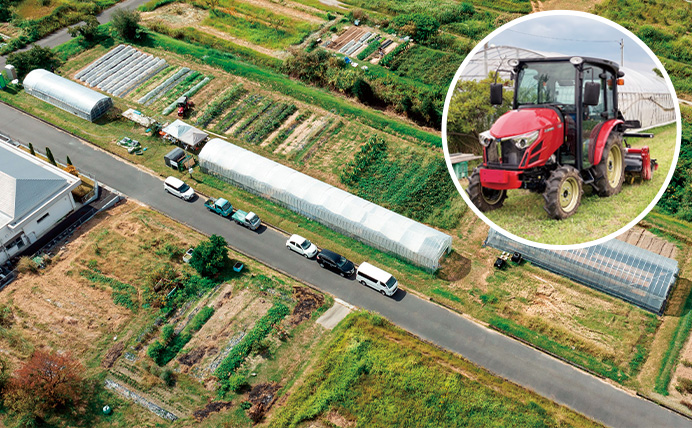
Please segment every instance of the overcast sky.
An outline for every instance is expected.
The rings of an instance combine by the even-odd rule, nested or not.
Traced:
[[[605,23],[590,18],[579,16],[552,16],[539,17],[519,23],[503,31],[487,43],[499,46],[504,45],[567,55],[576,55],[597,57],[611,60],[620,64],[621,55],[620,50],[620,39],[624,39],[624,61],[625,67],[635,69],[643,74],[650,73],[656,65],[647,52],[625,33]]]

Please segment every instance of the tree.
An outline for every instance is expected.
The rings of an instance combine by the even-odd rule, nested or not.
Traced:
[[[86,41],[91,42],[99,38],[100,34],[99,23],[97,19],[94,15],[88,15],[84,20],[85,24],[71,27],[67,30],[71,37],[75,37],[82,36]]]
[[[488,129],[496,119],[510,109],[512,96],[511,91],[504,89],[503,94],[503,103],[500,107],[491,105],[489,99],[490,85],[495,79],[491,76],[481,81],[465,80],[459,80],[457,84],[449,106],[447,126],[448,145],[451,153],[460,152],[478,152],[480,148],[478,141],[479,134]]]
[[[370,85],[366,81],[360,78],[356,80],[352,88],[352,92],[361,102],[365,104],[369,104],[373,103],[375,97],[372,89]]]
[[[228,254],[227,243],[223,237],[216,235],[212,235],[208,240],[204,241],[197,246],[193,252],[190,264],[202,277],[212,277],[218,274],[224,267],[228,259]]]
[[[399,31],[411,37],[415,41],[421,43],[437,33],[440,25],[438,21],[426,14],[418,13],[413,13],[411,14],[400,15],[394,18],[391,25]]]
[[[10,22],[12,19],[12,11],[9,9],[13,2],[10,0],[0,0],[0,22]]]
[[[46,156],[49,162],[55,166],[57,166],[57,164],[51,151],[47,146],[46,148]]]
[[[119,9],[112,16],[112,26],[123,39],[133,41],[143,39],[146,34],[139,24],[141,17],[137,11],[131,11]]]
[[[30,153],[32,156],[36,156],[36,154],[33,146],[32,143],[29,143],[29,147]]]
[[[14,65],[20,81],[31,71],[35,69],[45,69],[52,71],[60,66],[61,62],[52,50],[35,45],[30,49],[23,52],[16,52],[12,53],[7,56],[7,63]]]
[[[6,389],[5,404],[22,419],[30,421],[64,411],[78,409],[83,403],[83,398],[85,394],[85,384],[83,378],[84,369],[82,365],[68,354],[47,353],[37,350],[26,363],[10,379]]]

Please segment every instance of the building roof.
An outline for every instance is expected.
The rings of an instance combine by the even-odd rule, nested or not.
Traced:
[[[0,228],[17,222],[53,197],[53,196],[77,183],[79,179],[20,150],[7,144],[0,143]]]
[[[176,120],[161,130],[163,132],[180,141],[190,146],[195,146],[208,137],[208,134],[176,118]]]

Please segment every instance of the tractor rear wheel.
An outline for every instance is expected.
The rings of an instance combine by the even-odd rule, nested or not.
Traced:
[[[469,185],[467,189],[467,193],[472,202],[480,211],[485,212],[493,210],[502,207],[505,199],[507,198],[506,190],[497,190],[486,188],[481,185],[480,172],[478,168],[476,168],[469,178]]]
[[[624,152],[621,135],[613,131],[609,136],[604,149],[601,160],[598,164],[592,167],[594,181],[592,185],[600,197],[608,197],[618,194],[621,190],[624,181],[625,171]]]
[[[568,218],[576,212],[580,205],[583,192],[583,181],[579,173],[576,168],[569,166],[561,166],[551,173],[546,183],[546,187],[543,195],[545,202],[544,208],[550,217],[559,220]]]

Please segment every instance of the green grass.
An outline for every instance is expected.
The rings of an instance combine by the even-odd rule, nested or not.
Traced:
[[[665,396],[669,395],[668,389],[672,378],[673,372],[679,361],[680,353],[690,334],[692,327],[692,294],[691,292],[686,301],[684,309],[669,345],[664,354],[658,374],[655,381],[654,391]]]
[[[576,213],[569,218],[561,221],[550,219],[543,208],[544,204],[543,196],[524,190],[510,190],[503,207],[485,214],[493,223],[516,235],[536,242],[563,245],[587,242],[603,237],[622,228],[636,217],[649,205],[661,188],[671,167],[676,143],[676,126],[672,124],[649,131],[655,134],[655,139],[630,139],[629,143],[635,147],[645,145],[650,147],[652,155],[659,163],[659,168],[654,175],[654,179],[647,182],[624,183],[620,194],[607,198],[602,198],[592,192],[590,186],[585,186],[581,205]]]
[[[379,316],[360,312],[350,315],[334,330],[332,339],[320,354],[317,365],[302,384],[288,398],[285,405],[275,411],[275,416],[269,423],[270,427],[296,427],[309,420],[324,420],[327,413],[340,415],[353,427],[409,427],[414,420],[417,427],[473,426],[499,426],[585,427],[598,425],[535,394],[495,377],[466,361],[421,342],[391,325]]]
[[[111,287],[112,291],[112,296],[113,302],[117,305],[123,306],[135,312],[136,312],[139,307],[139,302],[137,289],[131,285],[122,282],[93,270],[85,270],[80,271],[80,275],[84,277],[93,283],[100,283]]]

